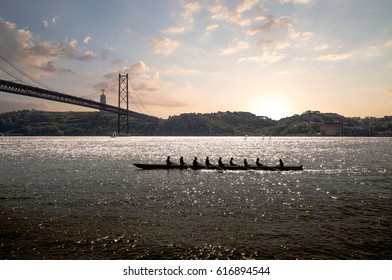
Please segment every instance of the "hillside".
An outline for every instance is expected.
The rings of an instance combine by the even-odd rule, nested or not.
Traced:
[[[300,115],[296,115],[276,121],[246,112],[221,112],[205,114],[188,113],[159,120],[157,124],[150,123],[130,118],[130,135],[183,136],[261,136],[265,135],[278,136],[309,136],[324,135],[337,136],[341,135],[348,136],[392,136],[392,116],[381,118],[349,118],[333,113],[322,113],[315,111],[308,111]],[[110,135],[117,129],[117,115],[103,112],[49,112],[30,110],[20,111],[0,114],[0,134],[7,135],[42,136],[66,136],[70,135],[81,136],[97,136]]]

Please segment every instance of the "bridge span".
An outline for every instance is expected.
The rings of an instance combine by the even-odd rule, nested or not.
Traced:
[[[114,106],[70,95],[58,92],[30,86],[17,83],[0,79],[0,91],[15,94],[39,98],[53,101],[76,105],[100,110],[118,114],[135,118],[151,122],[157,122],[158,118]]]

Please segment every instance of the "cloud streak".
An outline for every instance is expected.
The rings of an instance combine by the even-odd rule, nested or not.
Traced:
[[[238,62],[244,62],[248,61],[250,62],[269,63],[273,63],[282,60],[285,56],[286,55],[276,52],[264,52],[263,54],[254,56],[244,57],[238,59]]]
[[[337,53],[333,54],[330,54],[322,55],[317,58],[317,60],[321,61],[334,62],[343,61],[348,59],[352,57],[354,55],[351,53]]]
[[[294,4],[303,4],[307,5],[311,3],[313,1],[311,0],[278,0],[281,2],[279,3],[285,4],[289,3]]]

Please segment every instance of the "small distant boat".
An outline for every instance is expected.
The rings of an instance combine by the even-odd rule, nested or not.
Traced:
[[[241,166],[222,166],[208,165],[210,166],[202,165],[178,165],[156,164],[144,164],[134,163],[134,166],[146,170],[166,169],[167,170],[176,169],[180,169],[184,170],[188,169],[199,170],[227,170],[231,171],[242,170],[249,170],[272,171],[299,171],[303,170],[303,165],[296,166],[292,166],[286,165],[282,167],[280,166],[247,166],[249,167]]]

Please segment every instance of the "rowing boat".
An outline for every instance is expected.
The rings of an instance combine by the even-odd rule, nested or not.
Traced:
[[[141,164],[135,163],[134,165],[139,168],[147,170],[164,169],[168,170],[175,169],[183,169],[204,170],[234,170],[232,171],[241,170],[252,170],[275,171],[296,171],[303,170],[303,165],[297,166],[283,166],[285,167],[277,166],[247,166],[249,167],[241,166],[223,166],[221,167],[213,165],[205,166],[207,165],[178,165],[172,164],[174,165],[158,164]]]

